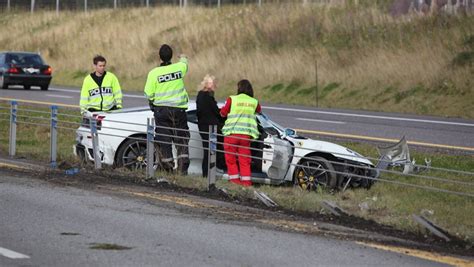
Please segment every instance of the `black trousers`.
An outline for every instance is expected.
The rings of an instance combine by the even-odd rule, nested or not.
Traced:
[[[155,141],[157,141],[159,163],[161,168],[168,172],[172,172],[174,165],[174,160],[172,152],[172,143],[174,143],[176,148],[178,161],[178,171],[182,174],[186,175],[190,164],[188,144],[190,135],[187,123],[187,118],[185,109],[168,107],[155,107],[154,110],[155,126],[156,124],[155,133]]]
[[[209,141],[208,143],[209,137],[209,124],[198,124],[198,129],[199,127],[200,134],[202,141],[203,150],[202,173],[202,177],[207,177],[208,173],[208,165],[209,157],[208,153]],[[216,148],[217,148],[216,157],[216,166],[217,168],[225,170],[226,168],[224,156],[224,153],[218,151],[223,151],[223,143],[224,139],[221,132],[222,124],[217,127],[217,134],[218,132],[217,141],[218,143]]]

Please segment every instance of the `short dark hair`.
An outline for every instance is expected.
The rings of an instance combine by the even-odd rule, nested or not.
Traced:
[[[97,65],[98,62],[106,62],[106,59],[101,55],[98,55],[94,56],[93,60],[93,64],[96,65]]]
[[[165,44],[163,44],[160,48],[159,53],[160,59],[164,62],[170,62],[172,58],[173,54],[173,50],[172,49],[169,45]]]
[[[245,94],[251,97],[253,97],[254,93],[253,92],[253,88],[249,80],[243,79],[244,80],[240,80],[237,85],[238,89],[238,94],[244,93]]]

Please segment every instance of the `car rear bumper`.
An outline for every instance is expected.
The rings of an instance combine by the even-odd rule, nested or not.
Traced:
[[[50,75],[35,75],[15,74],[5,74],[4,77],[4,83],[11,85],[31,85],[44,86],[49,85],[52,78]]]

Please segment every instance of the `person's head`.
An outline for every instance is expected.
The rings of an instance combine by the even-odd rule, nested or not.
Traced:
[[[240,80],[237,85],[238,89],[237,95],[243,93],[251,97],[255,96],[254,95],[253,90],[253,88],[251,84],[248,80],[245,79],[241,80]]]
[[[164,62],[170,62],[172,58],[173,54],[172,48],[168,45],[167,44],[163,44],[160,48],[159,53],[160,59]]]
[[[211,91],[211,92],[215,91],[216,87],[217,87],[216,83],[216,79],[214,76],[207,74],[206,74],[203,79],[200,85],[200,90],[203,91]]]
[[[93,59],[94,70],[96,73],[97,74],[101,75],[105,72],[106,64],[106,59],[102,56],[100,55],[96,55]]]

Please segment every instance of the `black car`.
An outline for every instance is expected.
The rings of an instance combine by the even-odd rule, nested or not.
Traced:
[[[29,89],[33,86],[39,86],[43,90],[48,90],[49,85],[52,77],[52,68],[44,62],[40,55],[36,53],[26,52],[0,52],[0,89],[7,89],[9,85],[23,85],[25,89]]]

